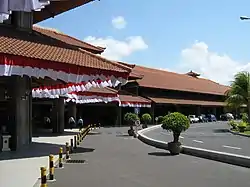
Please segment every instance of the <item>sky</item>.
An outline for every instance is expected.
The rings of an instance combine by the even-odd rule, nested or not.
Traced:
[[[250,21],[240,21],[239,16],[250,16],[250,1],[246,0],[236,1],[216,0],[159,0],[155,1],[149,0],[97,0],[80,7],[64,13],[55,17],[39,23],[40,26],[54,28],[64,33],[98,46],[106,47],[105,51],[102,55],[109,59],[123,61],[128,63],[141,65],[181,73],[185,73],[191,70],[201,74],[201,77],[207,78],[223,84],[229,84],[233,79],[234,74],[240,71],[250,71]]]

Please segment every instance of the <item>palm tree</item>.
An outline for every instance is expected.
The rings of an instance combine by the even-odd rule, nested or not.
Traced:
[[[230,106],[239,106],[246,105],[248,110],[249,121],[250,123],[250,73],[245,71],[237,73],[234,77],[234,81],[232,81],[231,86],[231,88],[228,93],[228,97],[226,101],[229,107]]]

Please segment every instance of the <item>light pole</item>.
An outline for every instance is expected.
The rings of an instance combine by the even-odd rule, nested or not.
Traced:
[[[250,17],[244,16],[240,16],[240,20],[250,20]]]

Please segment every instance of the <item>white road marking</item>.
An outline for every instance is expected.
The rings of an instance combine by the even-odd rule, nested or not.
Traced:
[[[203,141],[195,140],[193,140],[194,142],[199,143],[205,143]]]
[[[240,150],[242,148],[237,147],[227,146],[228,145],[224,145],[221,147],[234,149]]]

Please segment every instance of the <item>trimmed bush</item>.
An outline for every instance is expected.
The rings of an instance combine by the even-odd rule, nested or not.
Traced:
[[[243,122],[239,122],[239,125],[238,123],[237,127],[239,130],[239,132],[245,132],[247,127],[247,123],[242,121]]]
[[[247,113],[243,113],[242,116],[242,121],[247,123],[248,121],[248,114]]]
[[[149,124],[152,120],[152,116],[151,118],[150,114],[146,113],[142,115],[141,119],[144,124]]]
[[[124,122],[125,120],[127,124],[130,125],[134,125],[134,124],[136,120],[140,120],[140,119],[137,114],[133,113],[126,113],[124,117]]]
[[[232,130],[237,130],[238,123],[233,120],[230,120],[228,123]]]
[[[182,132],[187,130],[190,126],[190,122],[188,118],[184,115],[178,112],[173,112],[175,113],[171,113],[165,116],[162,123],[162,128],[169,131],[173,132],[174,140],[173,142],[179,142],[179,137],[181,133]]]
[[[158,122],[157,120],[158,124],[161,124],[163,121],[164,117],[162,116],[158,116]]]

